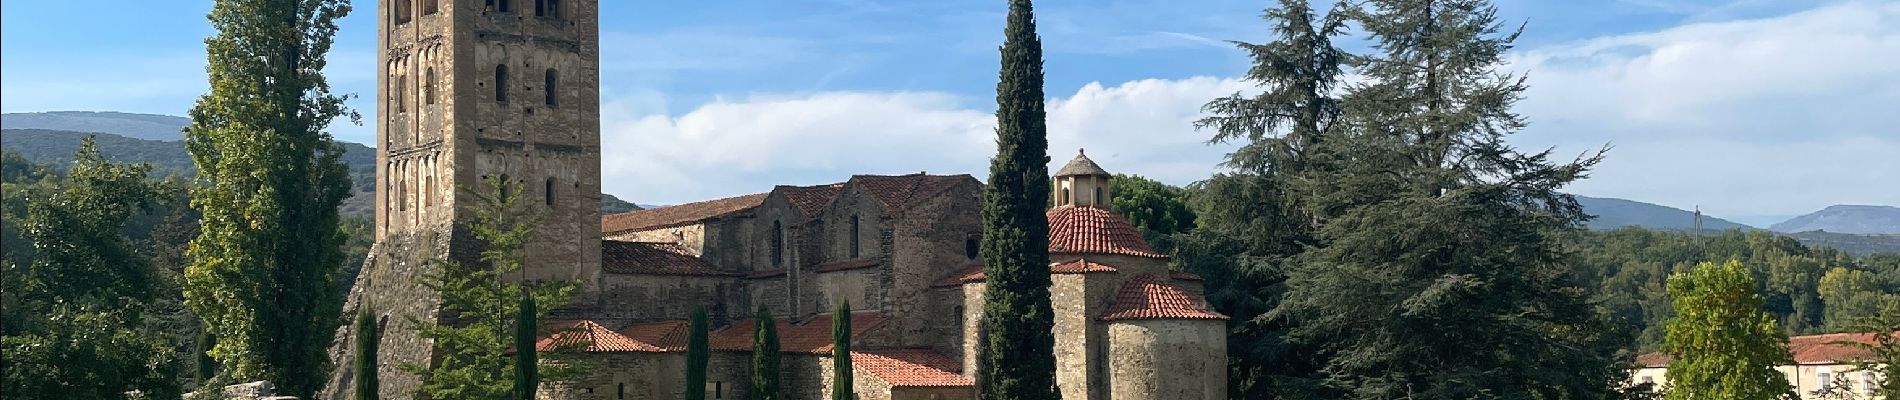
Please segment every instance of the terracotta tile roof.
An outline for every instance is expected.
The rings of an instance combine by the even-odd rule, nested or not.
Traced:
[[[655,229],[682,225],[752,209],[761,204],[766,197],[766,192],[733,197],[612,214],[602,216],[602,233],[609,233]]]
[[[1071,274],[1094,273],[1117,272],[1117,269],[1112,266],[1089,260],[1085,258],[1080,258],[1066,262],[1051,263],[1050,268],[1052,274]]]
[[[969,387],[974,386],[973,378],[961,375],[961,362],[931,350],[921,349],[889,349],[882,350],[852,351],[851,360],[853,368],[864,372],[894,387]]]
[[[876,175],[855,175],[845,184],[858,186],[884,206],[886,215],[899,213],[963,181],[976,181],[973,177],[966,174],[954,175],[929,175],[920,173],[916,174],[894,176]]]
[[[1112,266],[1083,258],[1079,258],[1066,262],[1056,262],[1050,264],[1051,274],[1075,274],[1119,272]],[[952,287],[967,283],[980,282],[984,281],[986,277],[983,271],[983,266],[980,262],[976,262],[933,283],[937,287]]]
[[[1873,356],[1871,352],[1865,348],[1852,343],[1877,344],[1876,334],[1872,333],[1837,333],[1829,334],[1791,337],[1788,346],[1795,362],[1799,364],[1829,364],[1851,362]]]
[[[844,186],[843,182],[825,185],[807,186],[789,186],[783,185],[775,187],[773,191],[782,193],[793,206],[806,218],[813,218],[841,192]]]
[[[719,270],[711,264],[696,256],[686,247],[671,243],[632,242],[609,240],[602,240],[602,270],[609,273],[626,274],[692,276],[737,276],[738,274]]]
[[[794,323],[779,319],[777,327],[781,351],[786,353],[827,354],[832,350],[832,316],[828,314],[819,314],[800,322]],[[709,348],[718,351],[750,351],[756,323],[752,318],[734,321],[731,325],[709,332]],[[852,336],[856,341],[864,333],[882,323],[886,319],[875,311],[857,312],[851,314]]]
[[[817,266],[816,272],[829,272],[871,268],[881,265],[881,260],[868,258],[833,261],[822,263]]]
[[[1161,277],[1155,274],[1143,274],[1132,279],[1124,284],[1100,318],[1104,320],[1177,319],[1203,319],[1226,320],[1227,316],[1202,307],[1186,290],[1168,283]]]
[[[669,351],[684,351],[687,345],[690,322],[683,320],[668,320],[655,322],[639,323],[626,327],[618,331],[619,334],[631,340]]]
[[[586,345],[579,349],[584,352],[662,352],[666,349],[646,343],[635,341],[590,320],[576,320],[572,321],[552,321],[546,324],[546,329],[553,333],[537,341],[535,346],[538,351],[544,352],[563,347]]]
[[[1078,155],[1052,175],[1055,177],[1076,176],[1110,176],[1110,174],[1090,159],[1086,157],[1085,152],[1079,149]]]
[[[1166,259],[1167,256],[1155,252],[1144,240],[1134,226],[1123,217],[1107,209],[1085,206],[1061,206],[1050,210],[1046,214],[1050,225],[1049,240],[1049,253],[1054,254],[1107,254]]]
[[[1636,357],[1635,362],[1638,367],[1645,368],[1660,368],[1667,367],[1668,363],[1672,361],[1673,357],[1665,353],[1657,352],[1652,352],[1639,355]]]
[[[1204,278],[1196,274],[1185,272],[1175,271],[1170,273],[1170,277],[1175,280],[1198,281],[1203,281]]]

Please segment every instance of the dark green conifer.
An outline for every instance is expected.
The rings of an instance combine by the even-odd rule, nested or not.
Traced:
[[[536,305],[531,295],[523,293],[520,298],[515,326],[516,327],[515,338],[516,360],[514,392],[519,400],[534,400],[540,378],[536,344],[537,338]]]
[[[354,368],[354,381],[355,400],[374,400],[378,399],[379,379],[377,365],[378,339],[373,308],[366,303],[357,313],[355,324],[356,358]]]
[[[706,374],[709,360],[708,327],[707,312],[703,306],[695,309],[691,319],[687,358],[685,394],[685,400],[705,400]]]
[[[1049,300],[1048,225],[1044,210],[1050,193],[1041,48],[1030,0],[1010,0],[997,89],[997,153],[991,163],[989,180],[984,192],[982,256],[987,281],[983,328],[986,333],[980,375],[983,399],[1057,399],[1054,375],[1053,334],[1053,311]]]
[[[760,305],[755,318],[756,323],[753,353],[751,400],[776,400],[780,398],[780,377],[782,372],[780,366],[780,345],[776,329],[776,321],[765,305]]]
[[[848,301],[841,301],[833,315],[833,333],[834,339],[833,354],[833,363],[832,400],[855,400],[852,365],[850,357],[851,326],[850,315],[850,309]]]

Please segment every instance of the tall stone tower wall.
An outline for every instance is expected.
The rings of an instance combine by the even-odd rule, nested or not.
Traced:
[[[378,25],[377,151],[376,244],[348,298],[345,313],[352,315],[365,303],[374,305],[381,323],[380,365],[383,398],[409,398],[420,380],[402,371],[400,365],[432,363],[431,343],[417,339],[408,318],[435,321],[441,299],[416,280],[430,271],[428,260],[444,257],[473,264],[481,248],[466,227],[475,217],[468,209],[482,205],[472,191],[487,192],[486,176],[501,176],[518,185],[525,208],[540,215],[520,278],[531,280],[576,280],[581,286],[568,310],[596,308],[600,268],[599,25],[597,0],[386,0],[376,3]],[[338,367],[322,397],[332,399],[349,396],[352,333],[346,326],[339,329],[330,356]]]

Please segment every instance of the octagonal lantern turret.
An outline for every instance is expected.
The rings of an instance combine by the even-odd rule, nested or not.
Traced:
[[[1084,150],[1079,149],[1077,156],[1054,174],[1052,184],[1054,205],[1058,207],[1065,206],[1087,206],[1107,208],[1111,194],[1110,179],[1112,175],[1087,157]]]

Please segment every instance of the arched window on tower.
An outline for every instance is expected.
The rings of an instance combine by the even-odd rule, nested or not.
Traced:
[[[507,96],[507,72],[508,68],[504,65],[497,65],[495,69],[495,101],[504,103],[508,101]]]
[[[784,240],[782,223],[779,221],[774,221],[772,227],[770,249],[771,262],[773,267],[781,267],[783,264],[783,252]]]
[[[544,181],[544,203],[550,207],[554,205],[555,187],[554,182],[554,178],[550,177]]]
[[[534,12],[535,16],[540,17],[545,16],[548,14],[546,9],[547,5],[547,0],[535,0],[535,8]]]
[[[557,71],[550,68],[545,71],[545,90],[544,101],[546,105],[552,107],[557,105],[558,90]]]
[[[395,79],[395,99],[394,99],[396,111],[400,113],[407,111],[405,103],[406,98],[405,94],[407,90],[406,77],[402,75],[398,75]]]
[[[1105,206],[1104,190],[1101,186],[1094,187],[1094,204],[1098,206]]]
[[[965,248],[966,257],[973,260],[978,258],[980,254],[979,243],[979,237],[975,234],[969,235],[971,236],[966,237]]]
[[[854,214],[850,219],[850,242],[849,257],[854,259],[860,257],[860,217]]]
[[[503,13],[512,12],[511,1],[509,0],[489,0],[491,4],[495,10]]]
[[[1063,187],[1060,192],[1059,199],[1057,203],[1059,205],[1071,204],[1069,200],[1071,189],[1067,187]]]
[[[430,67],[425,69],[424,80],[424,86],[423,95],[425,98],[425,103],[432,106],[435,102],[435,97],[436,77],[432,67]]]

